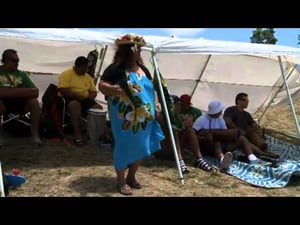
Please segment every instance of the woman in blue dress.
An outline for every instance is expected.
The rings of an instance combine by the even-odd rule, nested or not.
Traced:
[[[132,194],[131,188],[141,189],[141,185],[136,178],[136,173],[142,159],[150,155],[161,148],[160,141],[165,138],[160,126],[156,120],[156,113],[155,108],[157,100],[151,76],[148,70],[143,64],[141,56],[141,47],[146,44],[143,38],[132,34],[128,34],[114,41],[117,48],[114,56],[113,63],[106,68],[99,84],[99,89],[106,97],[108,104],[108,109],[114,140],[114,164],[117,175],[117,188],[121,194],[128,195]],[[129,173],[126,174],[127,168]]]

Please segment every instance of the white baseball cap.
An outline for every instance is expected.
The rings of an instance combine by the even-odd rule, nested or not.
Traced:
[[[211,114],[216,114],[220,112],[224,109],[225,106],[219,101],[217,100],[213,100],[215,101],[211,101],[208,105],[208,112],[206,113]]]

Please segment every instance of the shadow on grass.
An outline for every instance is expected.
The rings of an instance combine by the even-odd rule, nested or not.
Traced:
[[[9,136],[5,136],[5,146],[0,151],[3,171],[9,171],[13,168],[20,168],[21,170],[25,168],[29,169],[46,168],[73,167],[87,167],[111,165],[113,169],[113,148],[103,148],[92,146],[77,147],[73,145],[68,145],[61,140],[51,141],[46,141],[42,147],[35,146],[31,142],[30,137],[24,138],[16,138]],[[146,159],[142,161],[142,166],[149,167],[176,168],[176,163],[174,157],[170,159],[156,159],[152,160]],[[73,139],[68,138],[69,142]]]
[[[291,186],[300,186],[300,176],[296,175],[292,175],[290,178],[289,183],[286,185]]]
[[[97,195],[98,197],[100,193],[102,195],[105,197],[113,196],[111,195],[117,193],[116,182],[116,178],[114,177],[80,177],[80,178],[74,181],[73,181],[69,184],[69,188],[73,189],[77,192],[83,197]]]

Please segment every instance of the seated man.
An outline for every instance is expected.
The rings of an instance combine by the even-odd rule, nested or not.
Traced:
[[[181,108],[181,113],[184,119],[185,120],[190,119],[194,122],[198,117],[202,115],[202,111],[201,110],[197,108],[192,106],[191,97],[191,96],[187,94],[184,94],[180,96]]]
[[[255,154],[261,155],[265,155],[265,153],[248,141],[248,139],[237,129],[228,129],[223,118],[222,113],[225,106],[219,101],[216,100],[209,102],[207,114],[202,115],[197,119],[193,125],[193,127],[197,133],[202,149],[209,153],[213,152],[212,153],[220,159],[221,169],[227,169],[231,163],[232,158],[232,154],[228,152],[240,147],[245,155],[246,155],[250,164],[267,164],[262,160],[258,159]]]
[[[208,108],[207,114],[205,114],[197,118],[193,125],[194,130],[196,131],[199,136],[200,141],[202,149],[207,152],[211,151],[215,156],[219,158],[220,162],[220,170],[227,170],[231,164],[233,156],[231,152],[226,152],[226,146],[224,146],[224,142],[222,143],[219,141],[214,139],[213,135],[211,130],[218,129],[227,129],[225,122],[222,117],[222,112],[225,106],[221,102],[217,101],[213,101],[209,103]]]
[[[244,110],[248,107],[249,99],[248,94],[244,93],[237,93],[235,100],[235,106],[228,107],[224,112],[224,119],[228,128],[236,128],[240,130],[246,137],[250,142],[256,146],[261,150],[267,153],[267,155],[271,157],[277,158],[280,156],[273,152],[268,150],[267,144],[264,140],[263,136],[263,132],[260,126],[255,122],[250,113]]]
[[[42,143],[39,134],[39,124],[41,111],[38,100],[39,91],[38,89],[28,76],[26,72],[18,70],[19,57],[16,50],[12,49],[6,49],[2,55],[2,61],[3,65],[0,68],[0,116],[7,112],[16,113],[23,113],[30,112],[31,122],[31,129],[32,141],[36,144],[41,145]]]
[[[189,171],[183,159],[182,154],[182,145],[188,144],[192,150],[196,159],[196,167],[205,170],[203,171],[211,172],[215,171],[214,167],[210,166],[205,160],[202,156],[201,151],[197,137],[195,132],[192,127],[193,122],[191,118],[184,119],[181,113],[182,107],[182,103],[179,97],[173,94],[174,109],[175,108],[174,112],[176,119],[176,123],[172,124],[174,137],[175,142],[180,166],[182,173],[188,173]],[[166,136],[166,140],[170,141],[167,131],[166,126],[163,126],[165,123],[159,120],[161,124]]]
[[[88,69],[88,59],[83,56],[78,56],[75,61],[75,65],[71,68],[61,73],[59,77],[58,84],[58,88],[60,92],[65,99],[66,100],[67,108],[70,112],[71,122],[74,131],[75,137],[74,143],[78,146],[84,146],[86,143],[81,133],[80,126],[80,121],[81,115],[86,115],[88,109],[91,108],[103,109],[103,107],[95,102],[95,99],[97,95],[97,90],[94,82],[90,75],[87,73]]]

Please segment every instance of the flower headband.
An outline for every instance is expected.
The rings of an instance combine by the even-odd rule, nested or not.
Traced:
[[[133,34],[127,34],[123,36],[119,38],[118,37],[115,41],[115,44],[116,46],[128,44],[133,44],[137,49],[137,46],[141,47],[146,45],[146,43],[143,37]]]

